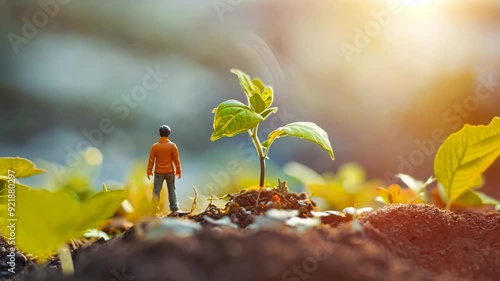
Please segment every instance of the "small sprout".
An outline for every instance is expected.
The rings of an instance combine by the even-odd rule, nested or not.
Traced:
[[[269,133],[267,140],[262,143],[258,136],[258,130],[259,124],[279,109],[276,107],[271,107],[274,97],[272,87],[266,85],[258,78],[251,79],[248,75],[241,71],[233,68],[231,72],[237,75],[241,86],[247,98],[247,105],[236,100],[228,100],[221,103],[213,111],[214,115],[213,128],[214,130],[211,136],[211,141],[215,141],[223,137],[231,137],[247,131],[256,149],[260,162],[260,176],[259,187],[264,187],[265,169],[265,159],[267,159],[270,148],[276,139],[283,137],[291,136],[301,138],[316,143],[329,153],[332,160],[334,159],[334,154],[327,133],[313,122],[296,122],[287,124]]]
[[[288,189],[287,182],[285,181],[280,181],[282,180],[278,178],[278,191],[283,194],[289,192],[289,187]]]

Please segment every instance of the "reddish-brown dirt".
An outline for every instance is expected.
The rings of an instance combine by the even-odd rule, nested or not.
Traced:
[[[287,229],[249,233],[232,229],[221,230],[207,227],[196,235],[186,238],[168,236],[156,241],[137,240],[128,230],[127,235],[103,244],[95,244],[88,248],[77,250],[74,254],[76,273],[71,277],[63,277],[58,272],[44,270],[19,275],[16,281],[99,281],[214,280],[280,280],[284,281],[323,280],[390,281],[394,280],[417,281],[431,280],[444,281],[470,280],[475,281],[491,281],[500,280],[500,212],[476,213],[470,211],[454,213],[426,205],[393,205],[365,215],[360,219],[363,226],[361,232],[354,231],[351,223],[343,223],[333,228],[327,226],[302,233],[293,232]]]
[[[500,280],[500,212],[482,213],[470,211],[461,211],[453,212],[442,210],[432,206],[420,205],[393,205],[368,214],[361,220],[374,227],[377,231],[368,231],[368,236],[402,259],[410,261],[439,275],[444,274],[452,275],[457,280]]]
[[[200,280],[227,281],[240,280],[283,280],[287,281],[310,280],[362,280],[366,281],[407,280],[434,280],[432,274],[423,270],[415,271],[410,263],[402,262],[385,250],[348,229],[324,229],[301,234],[278,231],[262,231],[249,235],[231,231],[223,233],[211,230],[206,230],[193,237],[186,238],[166,237],[160,241],[124,242],[98,247],[78,254],[75,277],[64,278],[59,274],[51,273],[40,278],[32,274],[20,279],[34,281],[43,280],[60,281],[64,280],[81,281],[107,281],[118,278],[112,274],[122,271],[132,278],[120,280],[132,280],[146,281],[169,280],[189,281]]]

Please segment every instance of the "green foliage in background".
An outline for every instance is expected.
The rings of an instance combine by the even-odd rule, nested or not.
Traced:
[[[427,187],[436,180],[434,178],[430,177],[424,182],[416,179],[408,175],[404,174],[399,174],[395,176],[399,178],[407,185],[408,188],[402,188],[397,184],[392,184],[385,188],[381,187],[377,187],[377,191],[379,198],[377,198],[377,201],[381,201],[387,204],[400,203],[432,203],[429,195],[427,191]]]
[[[415,180],[411,176],[401,174],[397,175],[409,187],[403,190],[398,184],[393,184],[386,188],[378,187],[377,191],[382,201],[388,204],[395,203],[426,203],[446,206],[446,208],[457,207],[478,207],[486,205],[495,205],[500,206],[500,201],[476,190],[484,185],[483,173],[500,155],[500,118],[495,116],[489,125],[472,126],[467,124],[460,130],[448,136],[438,150],[434,160],[434,172],[438,182],[437,187],[429,192],[427,186],[435,180],[430,178],[425,182]]]
[[[15,224],[15,246],[20,250],[37,256],[39,261],[43,261],[72,239],[80,238],[85,231],[96,226],[112,216],[117,210],[125,198],[122,190],[100,192],[83,200],[74,192],[68,189],[64,188],[54,192],[48,190],[32,189],[15,182],[15,193],[7,192],[8,186],[3,186],[0,205],[2,214],[0,218],[0,230],[6,236],[10,235],[9,225]],[[21,158],[0,158],[0,166],[3,172],[14,171],[13,175],[17,177],[18,173],[25,177],[40,173],[42,170],[36,168],[31,161]],[[12,194],[16,196],[12,201]]]
[[[301,180],[306,187],[307,191],[311,193],[313,197],[317,197],[325,202],[327,208],[333,210],[341,210],[348,207],[358,206],[363,207],[370,206],[374,206],[376,195],[376,187],[382,183],[377,180],[367,180],[365,171],[360,165],[350,162],[340,166],[336,174],[327,173],[320,175],[310,168],[300,163],[292,162],[285,165],[284,169],[287,174]]]
[[[482,125],[476,126],[472,126],[467,124],[460,130],[449,136],[443,143],[437,152],[434,162],[434,173],[440,184],[441,194],[449,208],[457,200],[465,202],[491,201],[491,198],[472,189],[482,186],[482,174],[500,155],[500,117],[496,117],[486,126]]]

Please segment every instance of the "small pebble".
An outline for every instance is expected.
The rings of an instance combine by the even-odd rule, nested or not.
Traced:
[[[18,252],[16,252],[15,256],[16,262],[20,262],[18,263],[23,266],[26,265],[27,261],[26,255],[25,257],[22,253]]]

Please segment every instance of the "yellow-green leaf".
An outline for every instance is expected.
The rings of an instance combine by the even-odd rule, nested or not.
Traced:
[[[272,87],[268,86],[266,86],[262,92],[261,97],[262,95],[263,100],[264,100],[266,105],[266,109],[270,107],[272,105],[273,101],[273,91]]]
[[[117,211],[121,204],[125,199],[124,190],[115,190],[113,191],[101,192],[96,194],[90,198],[81,203],[79,211],[80,215],[74,218],[73,236],[78,236],[88,229],[95,227],[96,223],[99,223],[111,217]]]
[[[248,130],[249,130],[265,119],[260,114],[256,113],[246,105],[236,100],[229,100],[222,103],[214,110],[215,114],[213,125],[214,131],[211,136],[211,141],[214,141],[222,137],[231,137]]]
[[[14,189],[17,193],[17,191],[30,189],[28,186],[21,184],[16,181],[13,183],[11,178],[9,183],[9,177],[7,176],[1,176],[0,174],[0,205],[5,204],[7,203],[7,199],[9,192],[9,184],[14,187]]]
[[[266,86],[264,84],[260,78],[254,77],[252,80],[253,85],[257,87],[261,93],[263,93]]]
[[[495,117],[488,126],[481,125],[477,126],[472,126],[467,124],[460,130],[454,133],[447,138],[438,150],[434,162],[434,172],[437,179],[443,186],[449,205],[465,192],[478,183],[478,178],[494,161],[500,154],[500,117]]]
[[[231,69],[231,72],[237,75],[239,80],[240,85],[247,96],[247,97],[251,97],[253,94],[253,84],[250,78],[247,74],[240,70],[236,69]]]
[[[68,190],[60,190],[56,192],[50,192],[46,190],[29,189],[16,192],[16,208],[14,216],[1,220],[1,231],[5,234],[9,233],[8,226],[15,225],[16,235],[16,246],[23,251],[38,256],[40,262],[42,262],[59,248],[71,239],[79,238],[87,229],[93,227],[111,216],[117,210],[124,198],[123,191],[102,192],[81,203],[76,195]]]
[[[301,181],[305,186],[314,184],[325,185],[326,183],[325,179],[313,169],[303,164],[296,162],[289,162],[283,166],[283,171],[290,176],[295,177]]]
[[[431,177],[428,178],[426,182],[421,181],[414,178],[409,175],[400,173],[395,176],[399,178],[407,185],[408,189],[409,188],[415,192],[415,193],[419,193],[423,191],[430,184],[435,181],[435,178]]]
[[[276,107],[272,107],[267,109],[261,113],[260,114],[264,120],[272,113],[274,113],[279,109]]]
[[[403,194],[400,186],[396,184],[392,184],[387,188],[388,194],[388,201],[391,203],[406,203],[407,201],[407,199],[405,195]]]
[[[4,176],[8,175],[9,171],[13,171],[15,178],[23,178],[46,172],[45,170],[37,168],[34,163],[27,159],[18,157],[0,157],[0,175],[4,175]]]
[[[46,190],[36,190],[33,189],[17,192],[16,201],[16,211],[15,216],[16,220],[16,246],[23,251],[38,256],[41,262],[43,261],[67,241],[72,238],[67,227],[78,214],[77,212],[79,203],[76,195],[64,190],[57,192],[50,192]],[[1,229],[5,232],[5,227]]]
[[[254,78],[252,82],[253,82],[252,88],[253,92],[249,97],[249,102],[251,106],[257,113],[261,113],[266,110],[272,105],[273,99],[273,92],[272,87],[264,85],[262,81],[258,78]]]
[[[397,184],[391,184],[387,189],[380,187],[376,189],[378,194],[387,204],[400,203],[407,203],[408,199],[406,195],[402,191],[401,187]]]
[[[418,196],[416,194],[412,189],[408,188],[402,188],[397,184],[391,184],[387,189],[382,187],[377,187],[376,189],[378,196],[380,196],[386,204],[401,203],[421,203],[422,199]]]
[[[453,202],[453,206],[468,207],[478,207],[486,205],[495,205],[500,204],[500,201],[481,192],[473,190],[468,190],[463,193]]]
[[[381,183],[373,180],[367,181],[364,176],[365,172],[357,170],[363,168],[357,164],[349,162],[345,163],[340,166],[336,175],[328,173],[321,175],[305,165],[294,162],[284,165],[284,172],[302,182],[305,186],[308,192],[313,194],[314,197],[320,198],[319,203],[323,208],[330,209],[341,210],[347,207],[356,206],[367,206],[372,204],[376,195],[375,189]]]
[[[273,142],[278,138],[290,136],[301,138],[315,143],[320,146],[329,153],[332,160],[334,159],[334,153],[332,148],[327,134],[324,130],[314,123],[310,122],[295,122],[286,125],[275,130],[270,133],[266,142],[261,145],[269,149]]]
[[[265,110],[267,109],[266,104],[266,103],[262,98],[262,96],[258,94],[255,94],[249,98],[251,106],[256,113],[261,113]]]

